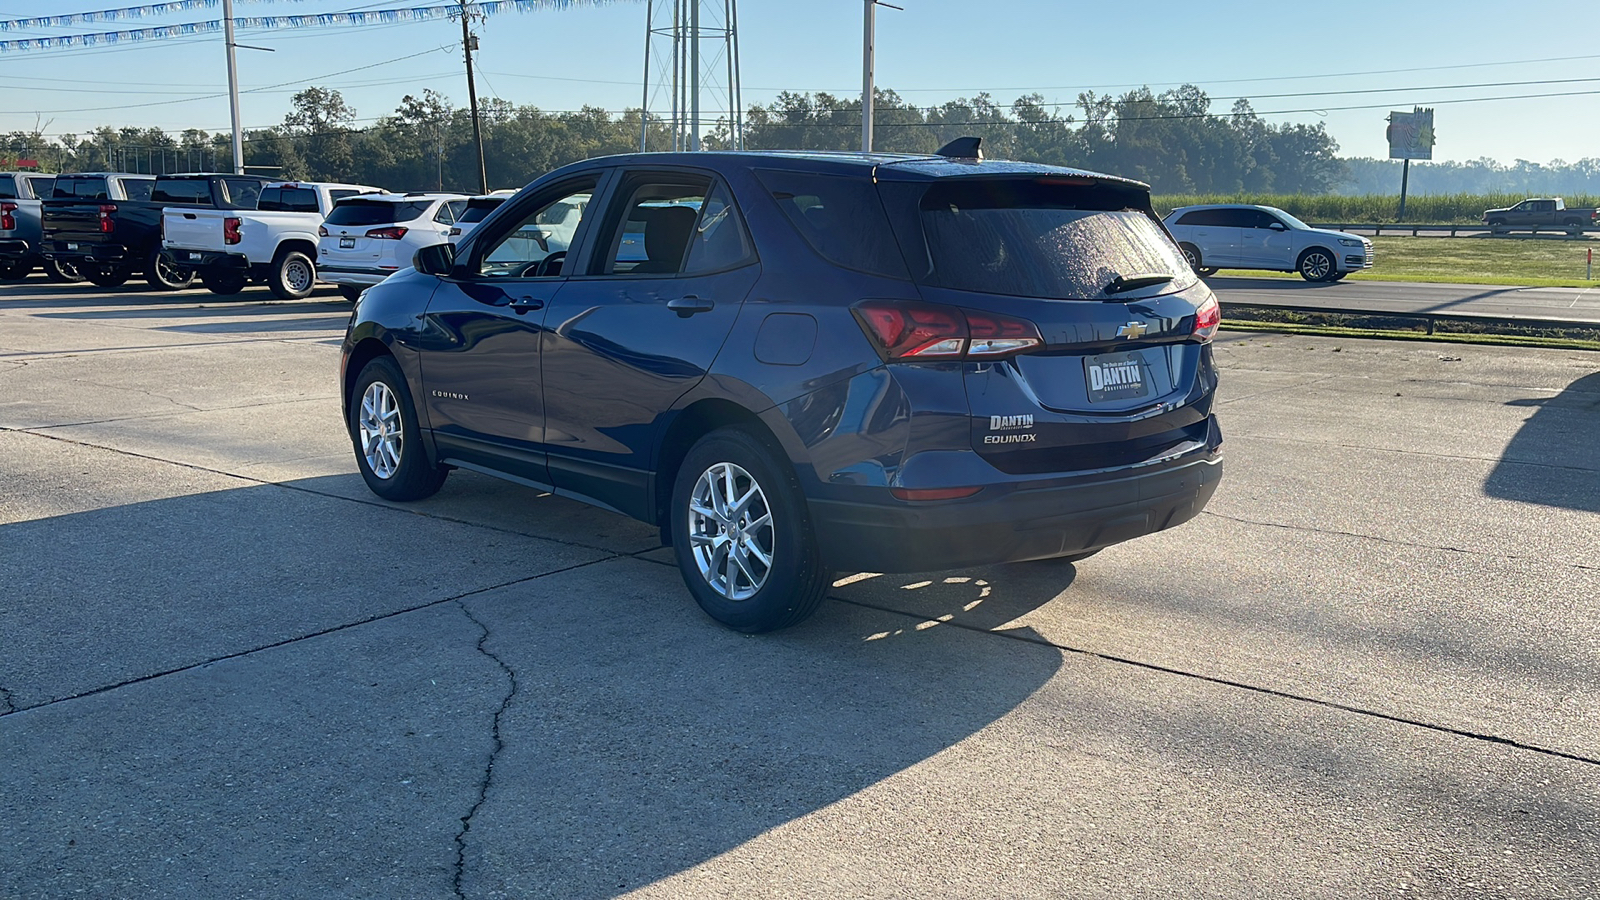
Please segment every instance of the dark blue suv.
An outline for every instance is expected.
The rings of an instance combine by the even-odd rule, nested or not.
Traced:
[[[1222,476],[1211,341],[1221,312],[1154,214],[1146,184],[1077,170],[981,159],[971,141],[954,155],[779,153],[642,154],[593,159],[557,170],[528,185],[459,243],[419,250],[415,266],[364,292],[343,341],[342,395],[360,469],[373,492],[396,501],[433,495],[453,467],[483,472],[654,523],[673,547],[690,591],[712,618],[751,633],[790,626],[816,610],[836,571],[918,571],[1047,558],[1075,558],[1194,518]]]

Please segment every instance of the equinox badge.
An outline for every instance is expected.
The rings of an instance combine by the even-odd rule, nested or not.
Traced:
[[[1148,329],[1145,323],[1134,321],[1119,327],[1116,337],[1134,339],[1140,337],[1146,333]]]

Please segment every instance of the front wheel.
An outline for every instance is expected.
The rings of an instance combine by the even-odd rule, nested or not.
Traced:
[[[280,299],[291,300],[303,299],[311,293],[315,285],[316,275],[314,263],[305,253],[291,250],[283,253],[274,260],[269,275],[268,283],[272,293]]]
[[[156,248],[150,255],[145,268],[146,279],[149,285],[156,290],[169,291],[181,290],[189,287],[194,281],[196,274],[192,268],[180,266],[169,253]]]
[[[46,260],[43,266],[43,270],[48,280],[52,282],[63,283],[76,283],[85,280],[78,267],[73,263],[60,260]]]
[[[370,361],[362,370],[352,391],[348,424],[360,471],[369,488],[381,497],[396,501],[420,500],[438,492],[449,471],[431,463],[422,444],[411,394],[398,364],[391,357],[383,356]]]
[[[246,285],[248,281],[248,274],[243,270],[213,266],[201,271],[201,278],[205,287],[214,294],[223,295],[233,295],[239,293]]]
[[[1328,251],[1318,248],[1314,248],[1303,253],[1297,265],[1297,269],[1302,278],[1309,282],[1319,282],[1329,280],[1336,272],[1336,262]]]
[[[132,270],[125,266],[102,266],[90,264],[86,264],[80,267],[80,272],[88,281],[97,286],[110,288],[123,285],[132,276]]]
[[[729,426],[706,435],[691,449],[676,476],[669,514],[675,555],[682,575],[694,599],[710,617],[732,629],[748,633],[767,632],[795,625],[813,614],[820,605],[831,582],[813,537],[806,502],[790,463],[780,458],[749,431]]]

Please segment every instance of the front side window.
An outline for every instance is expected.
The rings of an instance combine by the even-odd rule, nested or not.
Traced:
[[[492,278],[546,277],[559,274],[593,194],[596,182],[587,180],[557,192],[554,198],[537,206],[511,229],[488,245],[479,258],[477,270],[481,276]]]

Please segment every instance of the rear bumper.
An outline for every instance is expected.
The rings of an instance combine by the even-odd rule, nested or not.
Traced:
[[[928,571],[1065,556],[1097,549],[1180,525],[1197,515],[1213,495],[1222,477],[1222,457],[1218,446],[1203,446],[1158,464],[1057,477],[1053,479],[989,487],[971,498],[953,501],[907,502],[894,499],[886,489],[877,489],[878,501],[811,500],[812,523],[827,567],[837,571],[907,572]]]
[[[43,241],[41,245],[41,254],[44,258],[97,263],[120,263],[130,260],[128,248],[121,244],[99,243],[77,243],[75,248],[69,248],[68,244],[76,242],[54,241]]]
[[[27,240],[0,240],[0,259],[16,259],[25,258],[31,255],[31,246]]]
[[[248,258],[243,255],[216,251],[191,250],[170,248],[166,251],[177,262],[187,266],[198,268],[219,268],[245,270],[249,268]]]
[[[399,270],[346,266],[334,266],[318,264],[317,269],[318,280],[333,284],[359,286],[369,286],[378,284]]]

